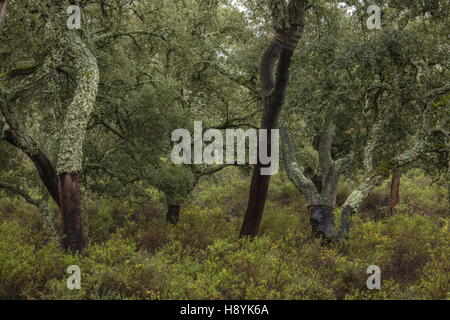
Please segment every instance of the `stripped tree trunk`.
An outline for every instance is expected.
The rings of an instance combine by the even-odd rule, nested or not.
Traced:
[[[82,224],[82,217],[80,201],[79,176],[82,169],[83,147],[88,122],[95,105],[99,80],[99,72],[96,59],[95,57],[80,38],[73,32],[69,32],[65,40],[65,44],[69,51],[75,67],[77,71],[77,85],[72,101],[67,110],[66,115],[57,163],[57,172],[59,177],[61,213],[62,215],[64,236],[63,241],[63,247],[69,249],[73,252],[82,250],[85,242]]]
[[[60,200],[61,206],[60,206],[62,218],[62,228],[63,232],[62,243],[64,249],[70,249],[74,253],[83,249],[85,242],[84,238],[82,220],[79,188],[78,181],[78,174],[67,174],[65,173],[60,175]]]
[[[290,1],[288,8],[285,8],[285,2],[278,0],[272,0],[271,4],[273,23],[276,34],[274,38],[262,56],[260,67],[260,76],[262,87],[262,99],[264,103],[264,111],[261,123],[261,129],[268,129],[267,150],[268,155],[272,154],[270,131],[277,127],[279,115],[284,102],[285,94],[289,80],[289,71],[291,64],[294,51],[299,42],[303,32],[304,26],[304,19],[307,2],[302,0]],[[261,175],[261,170],[264,166],[259,162],[254,166],[251,183],[247,208],[244,218],[240,233],[240,237],[246,236],[255,237],[258,233],[264,210],[270,179],[270,175]],[[275,66],[277,69],[275,73]]]
[[[400,198],[399,194],[400,186],[401,173],[400,169],[396,169],[392,174],[391,184],[390,189],[390,204],[389,213],[390,215],[394,214],[395,208],[399,202]]]

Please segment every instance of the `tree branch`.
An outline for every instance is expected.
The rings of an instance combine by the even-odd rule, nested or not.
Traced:
[[[136,35],[141,35],[153,37],[157,37],[167,42],[167,40],[163,35],[151,32],[143,31],[131,31],[127,32],[111,32],[94,37],[93,42],[95,43],[100,41],[103,40],[111,38],[115,39],[121,37],[130,37],[133,39],[135,38],[132,38]]]
[[[333,109],[328,112],[325,122],[325,127],[322,131],[319,138],[318,155],[318,160],[321,172],[322,177],[324,178],[327,176],[328,172],[333,165],[333,161],[331,151],[332,143],[334,138],[336,126],[334,122],[334,119],[336,111]]]
[[[227,71],[221,67],[213,64],[212,66],[222,75],[241,86],[242,86],[250,91],[253,95],[259,99],[261,99],[261,95],[260,92],[261,88],[256,84],[250,81],[247,81],[240,79],[236,76]]]
[[[296,187],[306,198],[309,204],[315,203],[319,197],[319,194],[315,186],[311,180],[306,177],[300,169],[298,165],[294,150],[287,128],[283,127],[279,129],[283,144],[283,156],[288,176],[291,181]]]
[[[276,61],[279,56],[281,49],[281,43],[279,39],[275,37],[266,49],[262,57],[260,67],[260,76],[262,95],[264,101],[269,95],[271,91],[275,86],[274,73],[275,65]]]
[[[0,182],[0,189],[6,190],[7,191],[12,192],[21,197],[27,202],[39,208],[40,208],[41,204],[41,200],[35,199],[33,198],[25,191],[12,185]]]
[[[377,169],[361,184],[348,196],[343,206],[340,233],[340,238],[345,238],[348,236],[350,220],[351,216],[357,211],[364,201],[376,187],[380,185],[389,175],[392,170],[400,169],[400,168],[413,162],[419,158],[426,150],[427,143],[421,139],[417,139],[413,146],[411,148],[382,165]]]

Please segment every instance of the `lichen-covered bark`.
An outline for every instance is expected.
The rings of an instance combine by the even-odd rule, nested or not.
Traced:
[[[8,127],[4,132],[4,139],[27,154],[34,163],[41,178],[56,203],[60,206],[63,224],[62,244],[65,249],[69,249],[73,252],[82,250],[84,242],[78,181],[78,175],[82,167],[83,144],[86,132],[86,127],[94,107],[98,88],[99,72],[95,57],[75,32],[69,32],[60,40],[60,47],[54,49],[38,69],[22,80],[11,91],[1,90],[0,108]],[[48,75],[61,65],[63,57],[70,59],[77,72],[77,84],[72,102],[67,109],[62,135],[56,170],[51,162],[41,150],[22,124],[20,115],[13,107],[15,101],[23,91],[31,88],[40,81],[45,79]]]
[[[368,197],[375,187],[382,183],[384,176],[374,176],[376,177],[369,178],[350,194],[347,198],[343,206],[344,207],[350,207],[354,209],[358,209],[364,200]]]
[[[73,60],[73,64],[77,71],[77,85],[73,99],[66,113],[57,164],[57,171],[59,174],[66,173],[75,173],[81,171],[82,167],[83,145],[86,133],[86,128],[91,114],[94,108],[98,89],[99,77],[99,72],[96,59],[86,45],[74,32],[69,32],[64,41],[67,48],[68,52]]]
[[[26,77],[21,80],[17,83],[15,83],[14,88],[7,94],[9,95],[8,100],[13,102],[20,97],[20,94],[27,90],[31,89],[35,86],[41,81],[48,77],[57,68],[61,66],[63,61],[63,57],[64,53],[61,47],[58,46],[50,52],[50,53],[45,59],[42,65],[38,66],[36,70]]]
[[[349,232],[350,226],[350,222],[352,215],[356,212],[363,202],[371,193],[375,187],[376,187],[384,181],[384,176],[373,176],[375,177],[369,178],[356,189],[347,197],[346,201],[342,207],[341,225],[340,229],[339,238],[347,238]]]
[[[59,187],[60,193],[61,211],[63,223],[63,248],[69,249],[73,252],[80,251],[84,248],[85,241],[84,238],[81,208],[80,203],[80,193],[78,181],[79,177],[79,173],[82,169],[83,145],[85,138],[87,125],[94,108],[98,89],[99,77],[99,71],[96,58],[85,44],[75,32],[68,32],[62,41],[63,45],[77,72],[77,84],[73,98],[71,103],[67,109],[60,144],[60,148],[57,161],[57,172],[59,176]]]
[[[322,191],[320,195],[320,203],[326,204],[332,208],[334,208],[336,204],[337,191],[339,184],[339,180],[342,172],[338,166],[334,162],[329,168],[325,177],[323,181],[323,186]]]
[[[382,136],[382,127],[380,123],[376,123],[373,128],[372,128],[370,133],[369,138],[364,149],[364,157],[363,164],[364,170],[367,174],[373,171],[373,156],[375,149],[378,144],[378,142]]]
[[[326,160],[327,164],[322,163],[326,174],[322,181],[322,191],[319,193],[313,182],[305,176],[299,168],[295,155],[294,149],[288,132],[286,128],[281,128],[280,131],[283,144],[283,157],[285,162],[285,166],[290,180],[305,197],[309,205],[326,206],[333,208],[335,207],[336,195],[340,177],[343,171],[347,166],[351,159],[351,156],[334,161],[329,153],[329,159]],[[321,152],[330,153],[325,148]],[[331,143],[327,143],[328,147],[331,148]]]
[[[293,146],[287,129],[283,127],[280,129],[280,133],[282,140],[282,145],[283,155],[284,161],[288,176],[290,180],[296,187],[305,197],[307,201],[308,205],[319,205],[320,195],[312,181],[306,177],[300,169],[297,162]]]
[[[335,133],[336,126],[334,121],[335,113],[336,113],[335,109],[329,110],[329,111],[325,120],[325,125],[323,130],[320,135],[319,139],[318,154],[318,160],[321,172],[323,179],[325,179],[328,174],[329,170],[333,164],[333,161],[331,153],[331,148]]]
[[[323,181],[322,192],[319,193],[314,184],[311,180],[307,178],[299,168],[288,132],[286,128],[281,128],[281,135],[283,143],[283,152],[286,170],[289,178],[305,198],[306,198],[310,215],[310,221],[314,235],[330,241],[336,238],[336,232],[333,211],[336,201],[336,197],[339,180],[340,175],[349,162],[350,158],[345,158],[334,161],[331,157],[331,148],[332,136],[327,136],[325,145],[330,149],[323,147],[319,149],[319,153],[328,153],[318,162],[322,162],[322,170],[326,170],[326,175]]]
[[[21,150],[30,157],[31,157],[39,153],[38,146],[36,142],[27,131],[26,127],[23,124],[24,122],[14,103],[24,91],[32,89],[37,84],[51,74],[55,69],[61,65],[62,61],[62,52],[60,48],[55,48],[46,58],[42,64],[34,72],[23,79],[15,83],[13,89],[9,90],[0,86],[0,110],[8,126],[4,132],[4,138],[10,143]]]
[[[78,183],[78,173],[82,170],[83,143],[85,138],[87,124],[94,107],[99,83],[99,73],[96,58],[78,35],[74,32],[60,29],[53,24],[61,17],[56,14],[53,18],[57,20],[47,24],[54,38],[58,39],[58,44],[47,57],[41,66],[32,68],[29,75],[20,81],[16,81],[15,77],[7,74],[6,80],[14,82],[14,89],[7,90],[0,85],[0,111],[6,122],[1,124],[1,132],[4,139],[27,154],[34,163],[42,180],[55,201],[60,206],[63,223],[63,247],[73,252],[82,250],[84,242],[80,204],[80,195]],[[70,60],[77,73],[77,84],[72,101],[67,110],[63,126],[56,170],[51,162],[38,146],[23,124],[20,114],[15,108],[15,103],[24,91],[31,89],[55,70],[60,67],[64,59]],[[0,0],[0,25],[3,20],[6,6],[6,0]],[[62,9],[63,4],[59,3]]]
[[[395,110],[399,103],[398,98],[398,93],[400,90],[400,82],[402,78],[404,73],[402,68],[395,76],[392,87],[389,91],[390,91],[388,102],[383,106],[381,111],[376,121],[370,130],[368,139],[364,150],[363,165],[366,177],[373,173],[373,169],[374,153],[376,148],[379,144],[382,139],[383,139],[385,127],[389,120],[396,114]]]

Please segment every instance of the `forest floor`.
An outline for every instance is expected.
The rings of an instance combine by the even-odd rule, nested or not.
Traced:
[[[125,201],[106,199],[84,200],[85,223],[88,240],[86,252],[82,255],[73,256],[62,251],[57,243],[49,242],[42,230],[42,218],[37,210],[16,198],[0,198],[0,299],[450,299],[450,247],[447,190],[434,184],[419,171],[412,171],[402,177],[400,191],[401,200],[394,215],[389,215],[389,182],[378,188],[366,202],[360,213],[353,218],[350,238],[337,244],[323,245],[312,236],[305,202],[283,173],[273,177],[259,237],[253,240],[244,239],[238,240],[239,229],[246,206],[249,178],[236,168],[230,168],[206,180],[202,181],[182,208],[180,220],[176,226],[166,224],[164,219],[165,203],[157,194],[150,203],[138,205]],[[381,290],[369,290],[366,285],[367,268],[372,265],[381,267]],[[66,271],[69,265],[78,265],[81,270],[81,290],[69,290],[66,285],[68,275]],[[356,177],[350,181],[343,181],[338,196],[338,205],[358,182]],[[54,219],[58,222],[58,212],[54,209]],[[338,208],[335,214],[338,221],[340,213]]]

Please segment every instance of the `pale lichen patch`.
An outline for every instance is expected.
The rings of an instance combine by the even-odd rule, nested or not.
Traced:
[[[65,40],[65,43],[76,67],[77,73],[77,85],[73,99],[67,110],[63,130],[57,164],[57,169],[58,173],[68,173],[79,172],[82,168],[83,146],[86,133],[86,128],[91,114],[94,108],[98,89],[99,77],[99,70],[97,64],[96,58],[79,37],[73,32],[69,32]]]

